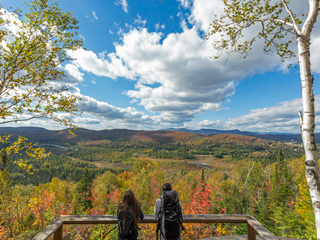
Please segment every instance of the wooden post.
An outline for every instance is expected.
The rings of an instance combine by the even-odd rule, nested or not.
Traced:
[[[247,240],[256,240],[256,232],[254,228],[248,223],[247,224]]]
[[[63,225],[62,225],[54,232],[54,236],[53,240],[62,240],[63,229]]]

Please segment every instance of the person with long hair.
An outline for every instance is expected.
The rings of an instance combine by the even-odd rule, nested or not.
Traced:
[[[141,204],[136,198],[133,191],[130,189],[125,191],[122,200],[119,204],[117,211],[118,226],[119,230],[118,235],[118,240],[137,240],[138,234],[138,224],[144,217],[144,215],[141,209]]]

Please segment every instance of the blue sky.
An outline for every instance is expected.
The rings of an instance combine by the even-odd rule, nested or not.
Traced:
[[[220,14],[223,8],[220,0],[165,0],[161,2],[157,0],[111,0],[105,1],[65,0],[58,3],[65,11],[73,11],[75,17],[81,20],[79,34],[84,39],[84,48],[76,52],[69,52],[70,56],[77,59],[64,65],[67,77],[73,79],[72,88],[83,100],[77,104],[84,114],[82,118],[75,118],[75,123],[82,127],[95,130],[121,128],[152,130],[184,127],[194,129],[206,128],[227,129],[235,129],[259,132],[284,132],[299,133],[298,113],[302,108],[299,69],[292,69],[288,71],[277,55],[265,55],[262,50],[263,43],[258,41],[245,61],[236,54],[232,54],[227,61],[225,53],[219,60],[208,58],[216,53],[210,44],[213,41],[205,41],[204,38],[214,14]],[[312,36],[312,67],[315,77],[314,90],[317,115],[320,109],[320,90],[319,86],[320,58],[320,34],[318,22]],[[39,119],[27,122],[15,124],[11,126],[37,126],[53,129],[61,128],[58,125],[45,119]],[[26,9],[22,0],[0,0],[0,4],[5,8],[10,6]],[[300,13],[307,11],[304,1],[292,0],[290,7]],[[292,63],[297,63],[297,59],[291,59]],[[247,32],[249,36],[253,32]]]

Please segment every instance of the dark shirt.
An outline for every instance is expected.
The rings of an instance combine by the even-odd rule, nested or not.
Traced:
[[[126,236],[128,237],[124,239],[125,238],[120,237],[119,233],[119,231],[117,236],[118,240],[137,240],[138,235],[138,231],[137,229],[133,229],[130,235]],[[144,218],[144,214],[141,209],[140,207],[139,211],[140,219],[143,220]],[[117,217],[119,213],[119,207],[120,209],[121,201],[118,206],[117,213]]]

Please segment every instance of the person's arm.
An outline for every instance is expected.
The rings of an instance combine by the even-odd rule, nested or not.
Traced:
[[[183,210],[182,205],[180,200],[179,199],[179,204],[181,216],[180,216],[183,221]]]
[[[141,208],[140,209],[140,219],[143,220],[144,218],[144,214]]]
[[[117,217],[119,213],[119,207],[120,209],[121,201],[118,205],[117,212]]]
[[[155,220],[158,220],[159,218],[159,214],[161,202],[161,200],[157,199],[154,207],[154,214]]]
[[[183,214],[183,210],[182,205],[180,200],[179,199],[179,203],[181,210],[181,214]]]

